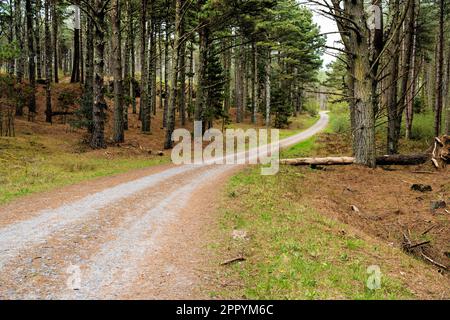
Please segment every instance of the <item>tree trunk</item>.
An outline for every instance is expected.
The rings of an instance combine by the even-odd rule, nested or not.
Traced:
[[[265,124],[268,129],[271,125],[271,50],[269,47],[268,52],[268,57],[266,62],[265,89],[265,95],[266,111]]]
[[[83,39],[84,35],[83,30],[83,26],[85,26],[85,24],[83,22],[85,19],[84,15],[81,11],[80,14],[80,24],[81,22],[80,29],[80,83],[83,84],[84,84],[85,78],[85,70],[84,51],[84,44]]]
[[[133,14],[131,4],[130,2],[130,6],[128,14],[129,14],[129,22],[128,20],[129,25],[130,43],[131,66],[131,74],[130,89],[130,93],[132,104],[132,110],[133,114],[137,114],[137,108],[135,90],[136,76],[135,72],[136,68],[135,47],[135,31],[133,21]]]
[[[390,73],[389,90],[387,91],[388,97],[388,118],[387,149],[387,154],[394,154],[398,153],[398,146],[399,136],[397,133],[397,124],[402,121],[398,119],[401,114],[399,111],[398,92],[398,85],[400,54],[400,28],[398,28],[393,36],[393,40],[390,47],[390,54],[392,57],[390,64]],[[400,21],[400,9],[399,0],[395,0],[391,9],[395,16],[394,18],[396,22],[392,25],[396,26]]]
[[[371,167],[375,167],[375,119],[373,101],[371,96],[372,90],[372,84],[370,80],[367,76],[369,73],[370,64],[367,56],[364,55],[364,50],[357,53],[355,60],[354,100],[356,101],[354,105],[355,111],[355,123],[356,127],[354,129],[355,149],[354,151],[357,163]]]
[[[156,10],[155,1],[152,1],[151,10],[151,22],[150,45],[150,57],[151,55],[150,63],[150,89],[149,89],[151,96],[151,100],[150,109],[155,117],[157,112],[156,108],[157,86],[157,72],[156,68],[157,62],[157,54],[156,23]]]
[[[239,45],[236,50],[235,63],[235,88],[236,110],[236,122],[240,124],[243,120],[244,88],[244,72],[245,68],[244,66],[245,60],[242,56],[244,52],[242,45]],[[237,40],[240,41],[242,40]]]
[[[112,41],[111,52],[113,59],[114,90],[114,120],[113,143],[120,143],[124,142],[124,121],[123,90],[122,67],[122,50],[121,43],[122,39],[121,34],[121,9],[119,0],[114,0],[111,11],[112,31]]]
[[[181,26],[181,10],[183,6],[183,0],[176,0],[175,17],[175,23],[174,42],[172,58],[171,74],[170,93],[169,97],[170,101],[168,108],[167,128],[166,133],[164,148],[169,149],[173,147],[172,134],[174,130],[175,126],[175,114],[178,83],[178,76],[179,54]]]
[[[52,110],[51,91],[51,87],[52,75],[51,71],[52,63],[52,54],[53,50],[51,46],[50,18],[50,0],[45,0],[45,20],[44,24],[45,34],[45,65],[46,87],[46,122],[52,123]]]
[[[192,118],[193,98],[193,91],[194,91],[193,87],[194,67],[194,58],[193,54],[194,50],[193,45],[191,42],[189,49],[190,52],[189,57],[189,66],[188,87],[188,119],[191,120]]]
[[[228,117],[231,106],[231,84],[232,54],[232,50],[228,48],[228,47],[232,45],[232,41],[223,41],[223,63],[225,76],[224,95],[224,109],[225,113]]]
[[[449,47],[447,53],[447,72],[446,91],[446,127],[445,131],[446,135],[450,136],[450,44],[449,42]]]
[[[254,42],[252,47],[253,49],[253,68],[252,89],[252,124],[256,124],[257,121],[258,105],[258,55],[257,44]]]
[[[380,32],[373,32],[374,38],[369,42],[370,33],[365,18],[352,21],[357,24],[356,31],[350,27],[346,26],[342,20],[338,20],[338,27],[343,36],[342,38],[347,51],[348,60],[350,65],[347,76],[352,79],[348,81],[352,86],[349,90],[351,94],[353,144],[353,151],[356,159],[356,163],[370,167],[376,167],[375,128],[375,111],[377,108],[377,101],[373,95],[377,88],[376,71],[378,67],[378,57],[381,50],[383,41]],[[354,17],[364,17],[364,6],[363,2],[359,2],[346,0],[344,7],[344,15]],[[340,1],[332,0],[335,9],[340,11]],[[379,26],[373,31],[382,31]],[[372,2],[379,5],[378,0]]]
[[[31,0],[26,0],[26,18],[27,22],[28,56],[29,80],[31,91],[29,102],[29,106],[28,104],[29,109],[28,120],[33,122],[36,114],[36,77],[35,56],[33,26],[33,10]]]
[[[169,77],[168,73],[169,65],[169,35],[168,18],[166,18],[165,25],[165,31],[164,52],[164,99],[163,128],[167,128],[169,101],[168,97],[170,93],[169,92]]]
[[[150,113],[148,109],[148,105],[147,101],[148,97],[148,82],[147,84],[148,76],[147,77],[148,69],[148,64],[147,43],[148,39],[147,34],[147,12],[148,0],[142,0],[141,25],[141,83],[140,106],[141,124],[143,133],[150,133]]]
[[[406,71],[409,73],[409,79],[410,87],[406,96],[406,110],[405,115],[406,119],[406,127],[405,138],[409,140],[411,137],[412,128],[414,117],[414,104],[416,92],[416,85],[417,81],[416,76],[416,64],[417,30],[416,9],[415,4],[415,0],[413,0],[414,8],[410,9],[412,10],[411,19],[409,25],[411,36],[410,69]],[[408,57],[408,55],[405,56]]]
[[[154,107],[156,103],[155,96],[156,92],[155,87],[156,76],[155,78],[156,71],[155,68],[156,64],[155,55],[156,55],[155,48],[155,30],[154,32],[155,26],[155,12],[154,1],[152,0],[150,6],[150,14],[149,29],[148,33],[149,35],[150,45],[148,59],[149,59],[148,64],[149,67],[147,75],[148,93],[147,105],[149,121],[149,125],[151,128],[151,118],[154,111]]]
[[[78,6],[75,6],[74,21],[74,38],[73,55],[72,66],[71,83],[76,83],[80,82],[80,31],[81,27],[80,20],[80,10]]]
[[[185,127],[186,121],[186,45],[185,24],[184,19],[182,19],[180,29],[181,27],[180,38],[182,39],[180,43],[179,54],[179,66],[180,78],[179,99],[178,98],[179,103],[180,119],[181,126]]]
[[[132,20],[131,5],[130,0],[126,0],[125,4],[126,6],[126,14],[127,18],[126,22],[126,36],[124,53],[123,58],[124,56],[124,65],[123,94],[128,95],[131,99],[132,97],[130,69],[131,53],[131,30],[130,25],[132,24]],[[123,110],[124,126],[124,130],[128,130],[128,115],[129,103],[125,103]]]
[[[198,77],[198,82],[196,96],[195,117],[195,121],[204,121],[204,115],[206,100],[206,92],[205,88],[207,84],[205,83],[206,81],[207,62],[208,56],[209,28],[206,26],[199,30],[199,54]],[[206,22],[203,23],[206,24]]]
[[[437,60],[436,91],[435,116],[434,128],[436,138],[440,135],[441,131],[442,117],[443,104],[444,98],[443,100],[444,91],[443,93],[444,83],[444,44],[445,40],[444,35],[444,8],[445,10],[444,0],[440,0],[440,7],[439,30],[439,36],[437,54]]]
[[[83,96],[82,101],[83,114],[86,118],[86,126],[89,133],[93,134],[93,124],[92,120],[93,115],[94,95],[93,89],[94,85],[94,24],[91,17],[87,17],[86,40],[86,76],[85,80]]]
[[[14,1],[15,29],[15,37],[20,51],[19,55],[17,59],[16,68],[16,72],[18,83],[22,83],[24,75],[25,67],[25,58],[24,53],[25,51],[23,37],[23,29],[22,8],[22,4],[21,0],[16,0]],[[23,114],[18,114],[21,115]]]
[[[106,147],[104,135],[105,119],[105,111],[107,107],[104,95],[105,88],[104,87],[105,52],[105,33],[107,29],[105,20],[106,2],[109,0],[95,0],[95,15],[96,23],[94,43],[95,48],[94,69],[94,96],[93,119],[93,130],[91,143],[91,147],[95,149],[104,148]]]
[[[35,3],[35,24],[34,33],[35,45],[36,57],[36,61],[37,79],[42,79],[42,63],[40,33],[40,15],[41,7],[42,5],[41,0],[36,0]]]
[[[52,42],[54,53],[53,51],[54,66],[53,68],[54,82],[57,83],[59,82],[59,64],[58,45],[59,47],[58,38],[58,5],[58,0],[52,0],[52,24],[53,38]]]
[[[163,110],[163,58],[162,39],[162,31],[161,24],[158,29],[158,46],[159,66],[159,108]]]

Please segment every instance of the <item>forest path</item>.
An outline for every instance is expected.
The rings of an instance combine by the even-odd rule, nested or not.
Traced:
[[[206,246],[208,230],[216,221],[216,200],[227,178],[242,167],[235,165],[220,166],[214,165],[205,166],[184,165],[180,166],[161,166],[96,180],[25,198],[0,208],[0,299],[185,299],[208,298],[205,294],[196,291],[197,286],[206,281],[208,260]],[[327,127],[329,119],[327,113],[321,113],[321,119],[308,130],[281,141],[281,146],[286,147],[310,138]]]

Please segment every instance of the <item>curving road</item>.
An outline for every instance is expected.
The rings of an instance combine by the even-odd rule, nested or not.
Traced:
[[[195,289],[200,283],[209,281],[204,237],[209,227],[215,223],[216,199],[226,178],[242,167],[234,165],[218,166],[207,165],[201,166],[186,165],[182,166],[162,166],[97,180],[30,197],[0,208],[0,299],[163,299],[208,298]],[[314,126],[301,133],[281,141],[281,146],[286,147],[310,138],[324,129],[328,124],[328,115],[321,112],[321,118]]]

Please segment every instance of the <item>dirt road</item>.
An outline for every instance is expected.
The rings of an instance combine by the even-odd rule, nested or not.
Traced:
[[[203,166],[185,165],[181,166],[161,166],[79,184],[51,192],[30,196],[0,208],[0,299],[158,299],[207,298],[206,294],[197,291],[198,284],[206,281],[202,267],[208,259],[204,249],[206,233],[214,221],[215,199],[228,176],[239,170],[240,166]],[[322,112],[320,121],[308,130],[280,142],[283,147],[305,140],[323,130],[328,125],[328,116]]]

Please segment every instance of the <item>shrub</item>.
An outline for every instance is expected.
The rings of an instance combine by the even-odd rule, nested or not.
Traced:
[[[434,139],[434,116],[432,112],[428,112],[426,113],[418,114],[414,115],[413,125],[412,127],[411,138],[414,140],[430,140]]]
[[[338,103],[334,103],[330,104],[330,127],[333,132],[338,133],[350,133],[351,128],[350,119],[350,113],[348,104],[344,102],[340,102]]]
[[[333,114],[330,118],[330,126],[332,131],[336,133],[349,133],[350,131],[350,114],[340,113],[338,114]]]
[[[308,99],[305,103],[303,107],[304,111],[306,112],[313,117],[315,117],[318,115],[320,107],[318,102],[314,99],[315,100]]]

